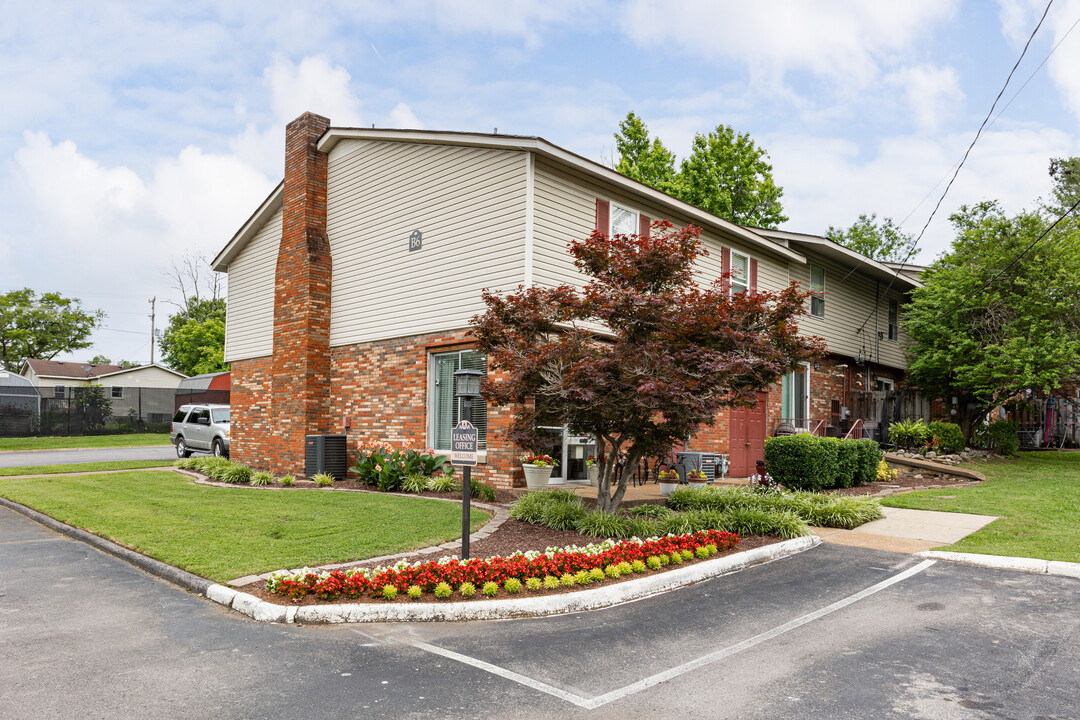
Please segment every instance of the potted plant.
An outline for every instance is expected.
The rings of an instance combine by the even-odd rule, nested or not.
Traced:
[[[557,463],[550,455],[529,454],[522,457],[521,461],[528,490],[534,490],[546,488],[553,470]]]
[[[707,482],[707,478],[704,472],[700,470],[693,469],[687,471],[687,481],[691,487],[696,488],[704,487]]]
[[[676,469],[673,468],[660,471],[658,478],[660,491],[663,497],[670,497],[680,482],[680,478]]]
[[[599,468],[596,462],[595,456],[589,455],[586,460],[587,471],[590,485],[595,486],[598,484]]]

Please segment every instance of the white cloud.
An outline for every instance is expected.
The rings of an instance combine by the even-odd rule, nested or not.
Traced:
[[[1080,121],[1080,75],[1075,71],[1080,65],[1080,28],[1075,27],[1080,15],[1080,0],[1059,0],[1051,8],[1035,42],[1028,54],[1029,61],[1024,67],[1034,68],[1035,58],[1041,54],[1043,48],[1056,48],[1047,63],[1047,72],[1066,105],[1076,119]],[[1044,0],[999,0],[999,19],[1003,35],[1018,49],[1027,42],[1045,8]]]
[[[886,76],[884,80],[887,85],[894,85],[901,88],[912,111],[917,125],[924,130],[932,130],[940,126],[945,119],[957,115],[964,97],[956,71],[950,67],[937,67],[925,64],[907,67]]]
[[[407,104],[399,102],[389,113],[389,127],[401,129],[422,129],[423,125]]]
[[[858,87],[864,86],[878,76],[880,63],[889,61],[889,55],[906,50],[927,33],[928,27],[951,16],[958,0],[910,0],[906,2],[864,2],[860,0],[824,0],[812,3],[795,0],[720,3],[704,0],[671,3],[666,0],[631,0],[624,15],[623,29],[640,47],[651,48],[677,46],[689,55],[714,60],[733,60],[747,64],[752,80],[780,86],[785,74],[796,69]]]

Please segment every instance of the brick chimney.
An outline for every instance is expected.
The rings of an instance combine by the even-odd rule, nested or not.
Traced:
[[[273,466],[299,476],[304,472],[305,435],[329,432],[330,376],[329,336],[332,266],[326,223],[327,155],[317,150],[317,141],[330,125],[329,119],[306,112],[287,125],[283,203],[283,227],[276,265],[272,375],[273,388],[269,427],[274,439],[270,444]]]

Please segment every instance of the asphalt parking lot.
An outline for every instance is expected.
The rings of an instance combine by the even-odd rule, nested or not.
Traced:
[[[1072,718],[1080,705],[1080,580],[921,561],[908,555],[832,545],[677,591],[602,611],[540,619],[476,623],[301,627],[257,624],[153,578],[119,560],[48,530],[18,514],[0,507],[0,718],[24,718],[30,707],[38,717],[259,718],[485,718],[526,714],[543,718],[729,718]]]

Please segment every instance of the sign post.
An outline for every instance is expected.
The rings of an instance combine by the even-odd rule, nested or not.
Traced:
[[[467,420],[463,419],[452,429],[450,461],[453,466],[464,467],[462,488],[463,496],[461,559],[465,560],[469,559],[469,545],[471,502],[471,467],[477,464],[478,430]],[[471,416],[471,398],[463,399],[464,415]]]

